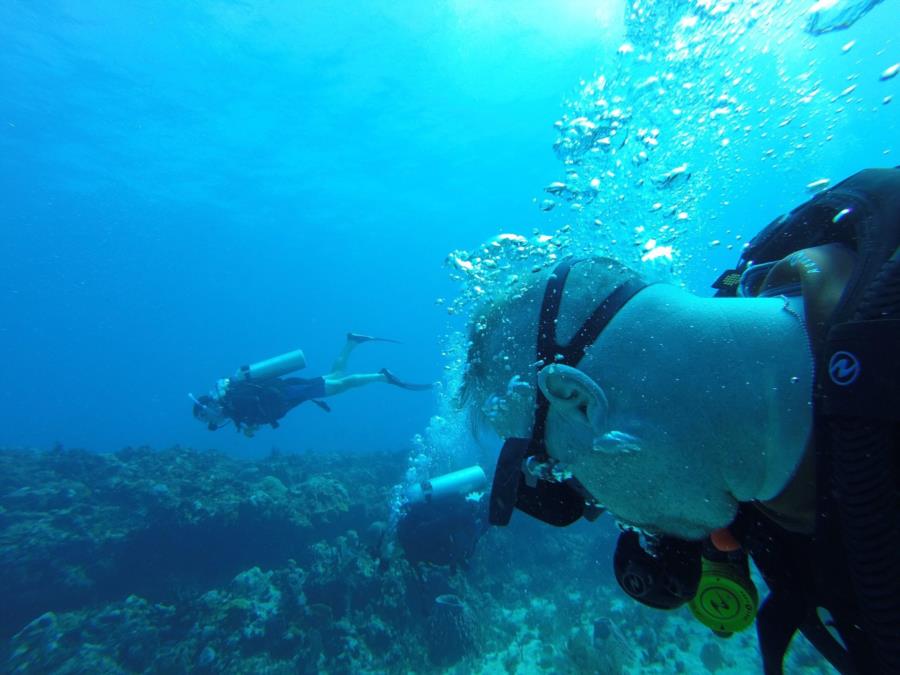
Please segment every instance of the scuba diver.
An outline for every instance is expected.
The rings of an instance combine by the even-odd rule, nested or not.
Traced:
[[[247,436],[252,437],[260,425],[268,424],[277,429],[280,421],[290,410],[309,400],[328,413],[331,408],[321,399],[343,393],[349,390],[377,382],[390,384],[407,390],[420,391],[431,389],[431,384],[413,384],[402,381],[384,367],[377,373],[345,374],[348,357],[358,345],[367,342],[399,342],[391,339],[348,333],[345,344],[328,374],[315,378],[280,377],[305,367],[306,363],[302,349],[239,368],[232,377],[219,380],[211,394],[198,397],[188,394],[194,404],[192,414],[212,431],[218,430],[230,422]]]
[[[402,547],[406,559],[415,566],[422,563],[438,566],[449,566],[451,570],[466,566],[474,553],[477,542],[487,529],[487,500],[482,498],[488,482],[481,466],[476,465],[412,485],[406,492],[406,501],[402,508],[397,526],[397,539]]]
[[[504,438],[490,496],[490,523],[506,526],[515,508],[557,527],[610,511],[623,526],[612,565],[625,593],[653,608],[672,609],[687,604],[695,617],[723,638],[756,624],[765,674],[781,673],[787,647],[798,629],[840,673],[900,673],[900,466],[900,168],[862,170],[774,221],[748,244],[736,266],[715,281],[716,297],[699,297],[675,285],[649,282],[611,258],[566,259],[505,298],[495,298],[473,315],[466,374],[459,403]],[[770,590],[761,607],[747,567],[752,557]]]

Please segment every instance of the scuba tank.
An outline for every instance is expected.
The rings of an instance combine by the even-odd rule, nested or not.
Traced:
[[[438,500],[454,495],[463,496],[469,493],[483,490],[488,482],[486,476],[481,466],[476,465],[415,484],[409,488],[406,495],[409,502],[413,504]]]
[[[266,380],[281,376],[304,368],[306,364],[305,356],[302,350],[298,349],[293,351],[248,365],[241,365],[230,378],[231,382],[256,381]]]

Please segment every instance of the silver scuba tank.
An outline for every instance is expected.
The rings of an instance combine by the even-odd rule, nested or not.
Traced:
[[[464,495],[486,489],[487,479],[482,467],[475,465],[470,467],[414,484],[407,491],[407,498],[411,504],[442,499],[449,496],[458,495]]]
[[[266,380],[290,373],[304,368],[306,364],[305,356],[302,350],[298,349],[284,354],[248,365],[241,365],[229,379],[233,382]]]

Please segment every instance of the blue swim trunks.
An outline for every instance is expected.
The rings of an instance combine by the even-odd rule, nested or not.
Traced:
[[[320,377],[311,378],[286,378],[282,381],[285,385],[283,391],[288,404],[293,407],[308,400],[323,398],[326,394],[324,377]]]

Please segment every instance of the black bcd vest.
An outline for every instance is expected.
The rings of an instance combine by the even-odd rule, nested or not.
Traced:
[[[752,556],[771,590],[756,620],[766,674],[781,673],[784,654],[794,633],[799,629],[841,673],[900,673],[900,466],[900,357],[900,168],[863,170],[772,222],[748,244],[736,269],[727,271],[713,284],[719,297],[735,296],[741,273],[752,264],[776,261],[798,250],[831,243],[844,244],[859,256],[851,277],[819,343],[815,344],[814,429],[817,494],[816,531],[811,537],[788,532],[764,516],[753,504],[743,504],[731,529]]]

